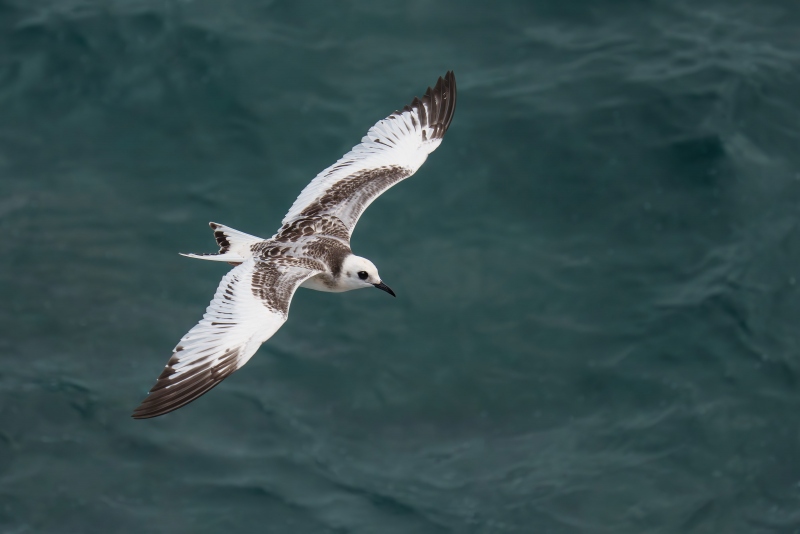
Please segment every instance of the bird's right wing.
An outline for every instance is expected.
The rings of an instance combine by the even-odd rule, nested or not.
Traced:
[[[295,260],[291,258],[280,258],[273,261],[259,261],[251,258],[230,271],[222,280],[202,320],[186,334],[175,348],[169,361],[148,395],[134,413],[133,417],[139,419],[155,417],[172,411],[198,398],[246,363],[255,353],[261,344],[272,336],[286,321],[292,297],[301,283],[320,272],[312,260]]]
[[[414,174],[424,162],[429,154],[438,147],[453,118],[456,102],[456,84],[454,74],[449,72],[439,78],[434,88],[429,87],[422,99],[416,98],[401,110],[393,113],[373,126],[359,144],[333,165],[320,173],[304,188],[284,218],[283,224],[288,224],[297,218],[322,215],[335,216],[345,224],[351,234],[363,211],[381,194],[400,181]]]

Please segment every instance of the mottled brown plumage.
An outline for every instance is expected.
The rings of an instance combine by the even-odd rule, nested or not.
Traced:
[[[430,153],[438,147],[453,118],[456,102],[456,85],[453,73],[449,72],[420,98],[375,124],[360,143],[333,165],[320,173],[304,188],[282,221],[283,225],[273,237],[265,240],[216,223],[210,223],[220,252],[206,255],[187,254],[188,257],[227,262],[236,266],[224,276],[202,320],[182,338],[149,394],[133,414],[134,418],[156,417],[177,409],[204,394],[246,363],[262,343],[271,337],[287,319],[293,294],[301,286],[321,291],[341,292],[366,287],[376,287],[394,296],[393,291],[382,281],[373,263],[352,253],[349,241],[357,222],[367,207],[386,190],[415,173]]]

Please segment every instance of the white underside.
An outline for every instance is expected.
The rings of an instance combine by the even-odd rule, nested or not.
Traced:
[[[318,291],[329,292],[343,292],[348,290],[348,288],[343,288],[327,284],[326,280],[330,281],[330,275],[324,273],[312,277],[308,279],[299,286],[302,287]]]
[[[321,273],[308,279],[299,286],[318,291],[339,293],[373,286],[373,282],[368,280],[364,281],[347,277],[343,275],[335,279],[328,273]],[[351,255],[350,258],[356,258]],[[363,260],[362,257],[357,259]]]

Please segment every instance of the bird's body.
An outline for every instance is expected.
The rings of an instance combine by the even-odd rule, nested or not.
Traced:
[[[182,338],[156,384],[134,413],[133,418],[150,418],[170,412],[201,396],[247,362],[263,342],[270,338],[286,320],[293,295],[298,287],[330,292],[342,292],[367,287],[376,287],[394,295],[393,291],[383,283],[373,262],[352,253],[349,242],[352,232],[363,211],[383,192],[414,173],[439,144],[453,117],[456,95],[455,79],[451,71],[423,96],[373,126],[359,144],[335,164],[318,175],[301,193],[285,217],[279,231],[269,239],[263,239],[214,223],[210,223],[220,249],[218,253],[205,255],[185,254],[190,257],[231,263],[235,266],[222,280],[202,320]]]

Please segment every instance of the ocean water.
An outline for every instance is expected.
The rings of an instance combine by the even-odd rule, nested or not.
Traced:
[[[800,524],[800,3],[787,1],[712,1],[324,2],[173,0],[0,0],[0,511],[2,533],[796,533]],[[304,184],[354,145],[374,122],[407,103],[450,68],[459,80],[458,109],[444,142],[415,176],[386,193],[364,215],[353,238],[354,251],[373,260],[398,299],[373,290],[336,295],[299,290],[288,322],[243,369],[196,402],[162,418],[137,422],[129,416],[155,381],[176,342],[201,316],[227,266],[181,258],[177,252],[215,252],[208,220],[269,237]]]

